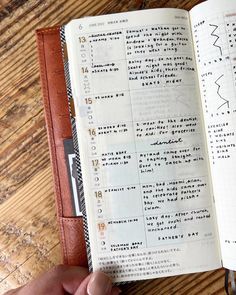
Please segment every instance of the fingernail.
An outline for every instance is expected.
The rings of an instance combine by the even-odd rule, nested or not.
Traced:
[[[112,290],[111,295],[118,295],[123,291],[117,287],[113,287]]]
[[[93,273],[87,287],[87,291],[88,295],[106,295],[111,293],[112,285],[110,278],[108,276],[101,272],[96,272],[94,273]]]

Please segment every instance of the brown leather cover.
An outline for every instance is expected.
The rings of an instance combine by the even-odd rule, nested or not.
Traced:
[[[67,168],[66,163],[63,140],[72,138],[72,132],[67,97],[63,63],[60,39],[60,28],[58,27],[40,29],[36,31],[38,50],[40,69],[41,82],[44,106],[50,152],[54,181],[55,197],[62,250],[63,254],[63,261],[65,264],[74,265],[87,266],[87,258],[86,251],[83,228],[83,222],[82,217],[73,217],[73,209]]]

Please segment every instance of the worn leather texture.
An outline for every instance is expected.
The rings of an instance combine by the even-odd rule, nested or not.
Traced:
[[[54,183],[55,197],[62,252],[63,256],[63,261],[65,264],[74,265],[87,266],[87,259],[83,228],[83,222],[82,217],[73,217],[73,210],[68,173],[65,156],[63,140],[72,138],[71,124],[67,97],[60,37],[60,28],[58,27],[39,29],[36,32],[40,69],[40,73],[44,107],[47,130],[48,140],[52,166]]]

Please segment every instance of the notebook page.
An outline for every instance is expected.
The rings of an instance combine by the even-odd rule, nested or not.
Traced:
[[[236,270],[236,139],[235,135],[236,129],[236,1],[218,1],[213,3],[213,1],[206,2],[197,6],[190,11],[192,26],[201,90],[202,104],[204,115],[213,186],[214,195],[216,203],[217,217],[219,228],[223,265],[227,268]]]
[[[85,197],[93,267],[94,271],[99,269],[107,273],[117,282],[152,278],[206,270],[220,267],[220,261],[211,195],[209,191],[208,175],[202,133],[201,121],[199,117],[199,94],[188,15],[186,11],[171,9],[158,9],[76,20],[66,27],[66,31],[72,87],[75,104]]]

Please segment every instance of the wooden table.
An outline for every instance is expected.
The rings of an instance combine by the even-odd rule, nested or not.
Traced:
[[[0,22],[1,40],[0,55],[1,59],[0,76],[0,96],[1,100],[0,117],[0,140],[1,144],[0,155],[0,295],[9,289],[14,288],[27,282],[42,272],[61,262],[59,241],[56,220],[51,170],[41,95],[38,63],[34,31],[38,28],[58,24],[65,24],[71,19],[89,15],[94,15],[157,7],[176,7],[188,9],[202,1],[176,0],[143,0],[80,0],[61,0],[57,1],[51,0],[28,0],[5,0],[0,2]],[[174,277],[130,284],[123,287],[123,294],[224,294],[224,270]]]

